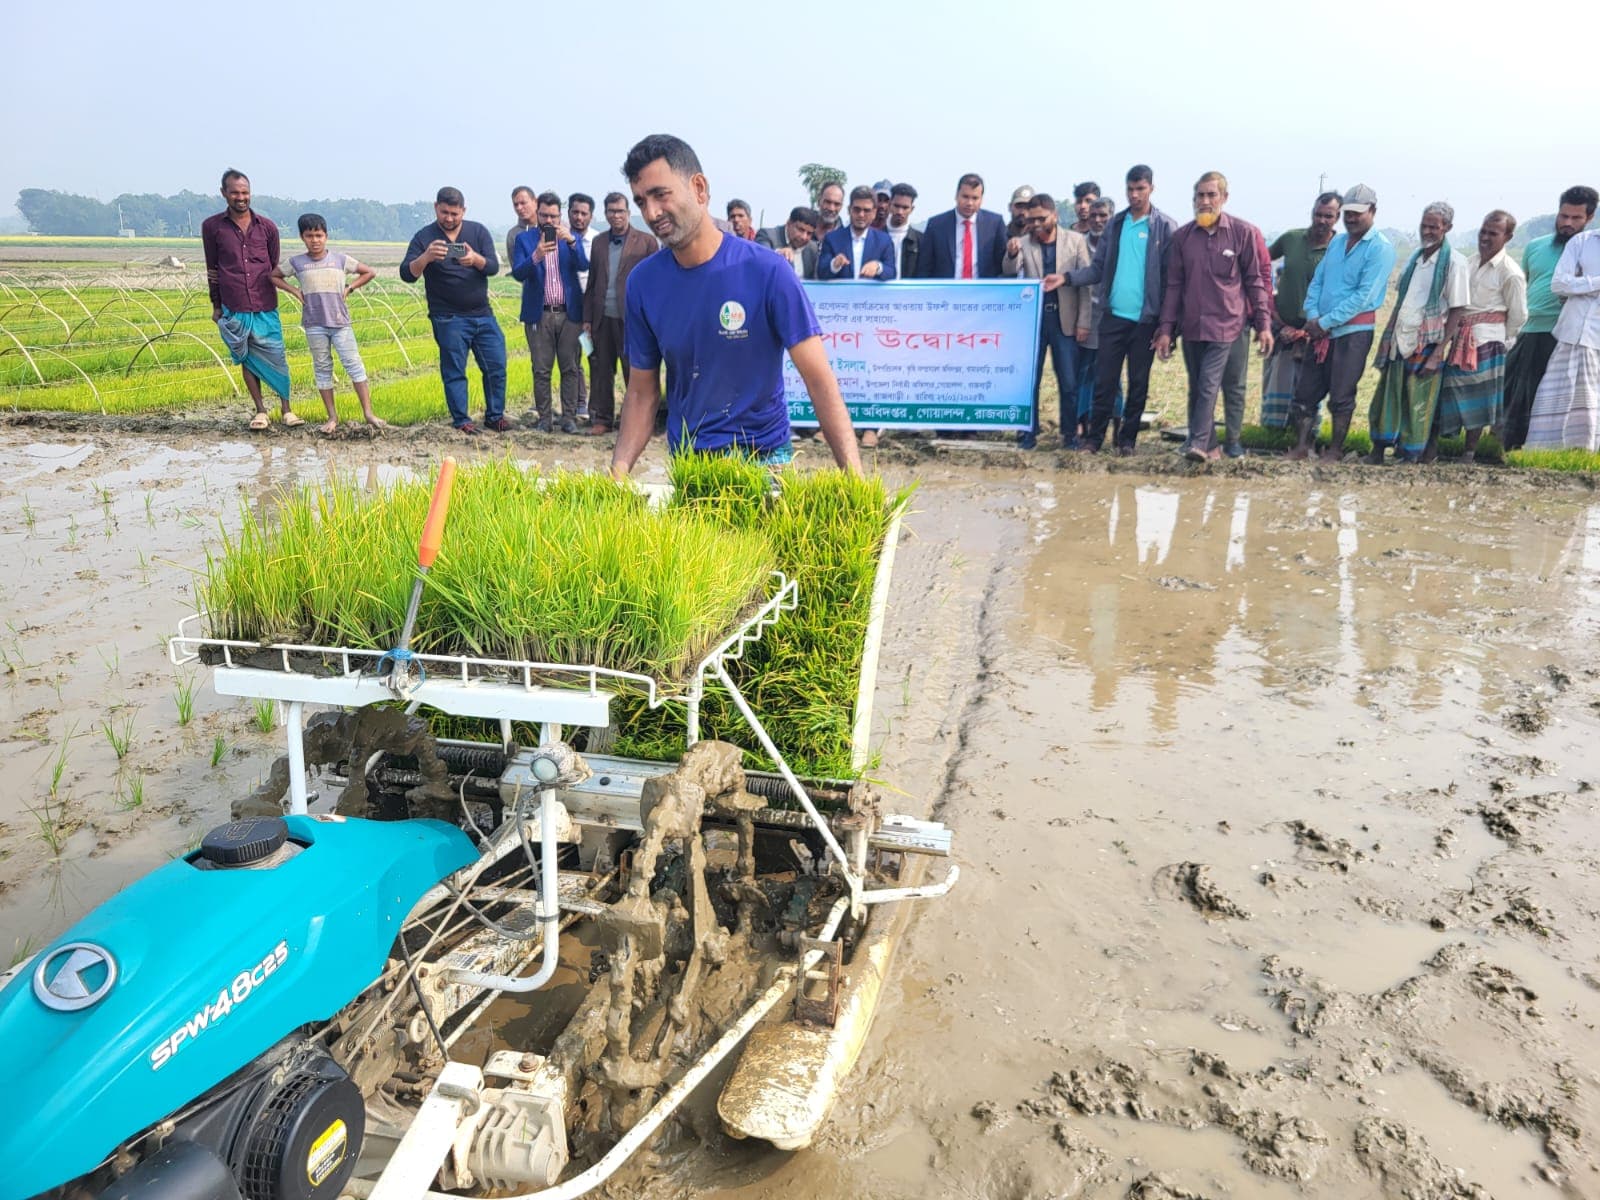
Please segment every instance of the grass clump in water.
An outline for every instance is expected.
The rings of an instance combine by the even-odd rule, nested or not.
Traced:
[[[598,475],[556,474],[542,480],[507,460],[465,468],[457,475],[443,547],[425,585],[412,646],[418,652],[559,663],[595,664],[675,681],[728,632],[769,587],[774,554],[766,536],[681,507],[651,512],[642,495]],[[373,495],[347,479],[281,494],[271,522],[247,510],[238,536],[223,535],[222,553],[211,557],[200,597],[212,636],[388,650],[397,643],[416,569],[416,545],[431,492],[428,481],[400,483]]]

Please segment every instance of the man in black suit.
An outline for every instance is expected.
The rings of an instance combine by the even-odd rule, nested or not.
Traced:
[[[904,280],[916,278],[922,234],[911,226],[910,222],[918,192],[911,184],[902,182],[892,185],[886,229],[895,243],[897,278]]]
[[[774,250],[795,266],[796,275],[804,279],[815,279],[818,250],[816,231],[820,218],[818,211],[805,206],[796,206],[791,212],[785,225],[760,229],[755,239],[758,243]]]
[[[998,214],[982,209],[984,182],[978,174],[970,173],[959,178],[955,208],[930,218],[923,233],[917,266],[917,277],[924,278],[963,279],[996,278],[1001,276],[1001,266],[1006,250],[1006,220]]]

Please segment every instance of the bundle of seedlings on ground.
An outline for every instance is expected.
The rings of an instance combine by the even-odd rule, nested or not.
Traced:
[[[852,761],[852,732],[874,582],[888,527],[910,492],[889,493],[880,477],[860,478],[838,471],[786,472],[774,492],[770,473],[758,465],[736,457],[681,455],[671,461],[672,509],[706,514],[732,529],[760,529],[770,540],[778,569],[798,582],[798,605],[729,666],[730,673],[791,765],[801,774],[819,778],[853,778],[858,772]],[[648,712],[640,706],[613,706],[620,754],[674,759],[682,748],[681,714]],[[758,744],[721,688],[711,686],[702,707],[701,730],[703,737],[725,739],[750,749]],[[747,764],[768,767],[761,756],[750,754]]]
[[[775,556],[766,535],[721,522],[687,507],[651,511],[642,495],[598,475],[556,474],[541,478],[505,460],[464,468],[457,476],[441,553],[427,577],[411,648],[417,652],[552,663],[595,664],[677,682],[771,592]],[[221,554],[211,555],[199,596],[209,635],[242,640],[377,649],[396,645],[416,570],[416,546],[431,492],[428,480],[398,484],[374,493],[346,479],[282,494],[268,517],[246,510],[237,536],[223,532]]]

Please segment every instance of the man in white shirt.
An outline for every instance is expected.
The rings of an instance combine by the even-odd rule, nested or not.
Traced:
[[[1420,244],[1401,276],[1396,303],[1374,359],[1381,374],[1368,416],[1373,448],[1366,461],[1375,465],[1383,463],[1386,449],[1394,447],[1399,462],[1430,461],[1436,450],[1435,422],[1442,375],[1448,346],[1471,293],[1466,256],[1453,252],[1447,240],[1453,225],[1453,207],[1438,201],[1425,209],[1419,225]]]
[[[1469,267],[1469,298],[1458,323],[1454,344],[1443,375],[1436,436],[1448,437],[1465,430],[1465,461],[1472,462],[1483,428],[1498,424],[1503,414],[1506,354],[1527,320],[1526,281],[1522,268],[1504,252],[1516,229],[1516,218],[1504,210],[1494,210],[1483,219],[1478,235],[1478,254],[1474,259],[1462,254]]]
[[[1551,280],[1551,292],[1565,301],[1553,331],[1557,344],[1536,394],[1525,445],[1529,449],[1578,448],[1600,452],[1600,229],[1577,233],[1567,243]]]

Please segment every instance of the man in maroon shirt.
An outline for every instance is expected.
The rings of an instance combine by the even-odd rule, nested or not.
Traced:
[[[1221,172],[1208,172],[1194,185],[1194,220],[1178,229],[1168,252],[1165,290],[1154,348],[1162,360],[1170,359],[1174,335],[1181,335],[1189,386],[1189,436],[1184,455],[1194,461],[1214,461],[1222,456],[1215,442],[1215,407],[1230,348],[1248,323],[1257,332],[1257,345],[1263,355],[1271,351],[1269,295],[1262,273],[1259,233],[1253,225],[1224,214],[1228,186]]]
[[[221,191],[228,208],[202,222],[201,232],[213,318],[235,363],[241,366],[243,380],[257,410],[249,428],[263,431],[270,423],[262,392],[263,380],[281,399],[284,426],[294,427],[305,422],[290,410],[290,384],[273,273],[279,264],[279,233],[273,221],[252,211],[250,182],[244,174],[231,168],[222,175]]]

